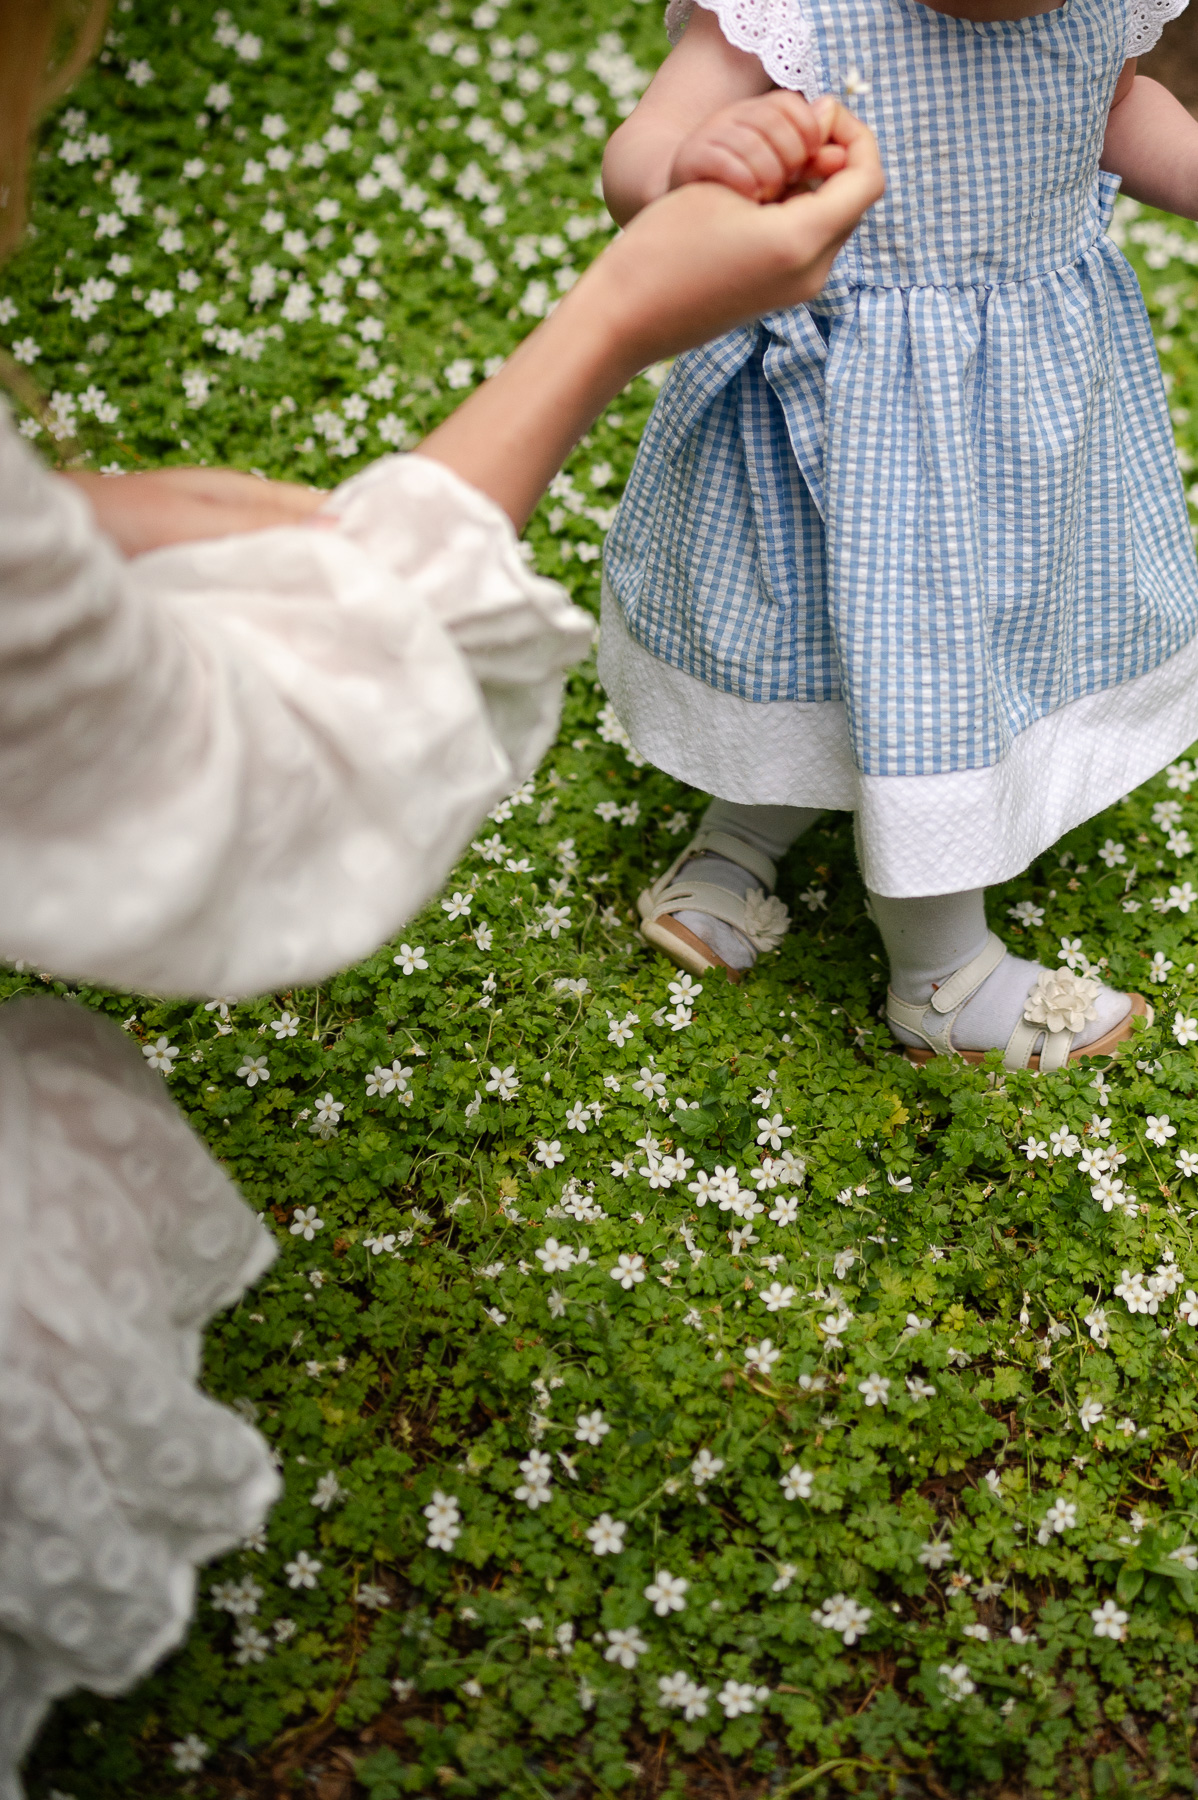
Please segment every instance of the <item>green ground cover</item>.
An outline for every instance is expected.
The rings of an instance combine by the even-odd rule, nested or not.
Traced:
[[[129,1698],[65,1702],[32,1761],[34,1797],[492,1795],[1190,1793],[1195,1649],[1198,1127],[1192,768],[1184,762],[1081,829],[992,899],[992,920],[1016,951],[1097,968],[1152,995],[1158,1019],[1118,1064],[1043,1078],[904,1062],[877,1021],[883,970],[842,818],[815,827],[783,871],[796,928],[742,987],[680,980],[634,936],[631,901],[697,817],[703,799],[628,756],[589,666],[573,675],[561,740],[533,781],[495,811],[440,899],[370,960],[317,990],[211,1007],[81,992],[144,1043],[187,1114],[279,1236],[276,1268],[211,1334],[206,1375],[276,1446],[287,1489],[263,1536],[207,1573],[187,1646]],[[49,453],[81,440],[96,467],[215,460],[328,483],[423,432],[512,345],[606,239],[595,183],[602,143],[662,51],[657,9],[596,0],[587,11],[534,0],[406,11],[363,0],[209,8],[119,0],[106,58],[45,133],[34,239],[0,284],[1,335],[51,400],[24,428]],[[655,391],[641,378],[594,429],[528,532],[538,564],[594,607],[600,541]],[[1141,270],[1168,369],[1183,461],[1194,436],[1197,233],[1124,204],[1114,227]],[[62,984],[10,970],[0,996]]]

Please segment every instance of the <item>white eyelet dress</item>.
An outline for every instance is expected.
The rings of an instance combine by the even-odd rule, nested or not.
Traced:
[[[636,747],[662,768],[729,801],[855,810],[867,885],[903,897],[961,890],[1010,878],[1062,833],[1148,778],[1198,736],[1198,574],[1158,360],[1135,274],[1105,233],[1118,183],[1098,167],[1109,103],[1125,58],[1147,48],[1185,0],[1074,0],[1029,19],[980,25],[946,16],[915,0],[705,0],[734,44],[755,51],[780,86],[846,95],[879,138],[888,190],[840,253],[824,293],[678,358],[662,391],[607,545],[600,674]]]
[[[488,499],[424,456],[386,457],[328,496],[321,523],[167,548],[128,562],[100,535],[80,494],[39,466],[0,406],[0,954],[25,966],[144,992],[236,995],[310,984],[383,943],[436,889],[487,809],[533,769],[557,729],[563,670],[588,649],[592,621],[524,563],[509,522]],[[242,1541],[261,1524],[280,1485],[268,1447],[251,1425],[196,1387],[202,1327],[271,1263],[275,1243],[177,1110],[166,1081],[118,1026],[76,1005],[25,995],[0,1008],[0,1800],[21,1800],[20,1764],[53,1698],[79,1685],[106,1694],[125,1689],[185,1635],[198,1563]]]

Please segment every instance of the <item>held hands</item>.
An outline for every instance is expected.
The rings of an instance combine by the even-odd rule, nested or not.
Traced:
[[[760,109],[770,124],[751,145],[742,143],[741,192],[711,174],[689,176],[688,181],[641,211],[568,299],[581,303],[589,283],[596,292],[606,280],[617,332],[637,368],[711,338],[752,317],[811,299],[823,286],[837,252],[885,187],[875,139],[865,125],[837,101],[825,97],[813,108],[793,95],[775,94],[728,109],[715,120]],[[702,131],[684,143],[674,168],[699,168],[706,157],[711,170],[730,149],[724,141],[698,144]],[[782,196],[776,204],[761,204],[743,191],[751,181]],[[815,178],[822,184],[814,191],[795,191]]]
[[[831,176],[845,167],[846,153],[843,143],[828,139],[816,110],[801,95],[776,89],[768,94],[738,101],[715,112],[683,140],[674,157],[669,180],[670,190],[695,182],[717,182],[758,203],[777,202],[801,184],[808,185]]]

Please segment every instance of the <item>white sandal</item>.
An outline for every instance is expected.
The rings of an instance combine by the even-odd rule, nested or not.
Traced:
[[[1028,996],[1023,1013],[1004,1047],[1003,1066],[1009,1070],[1053,1071],[1084,1058],[1115,1054],[1118,1045],[1132,1035],[1132,1018],[1142,1015],[1151,1026],[1155,1014],[1143,995],[1130,994],[1131,1006],[1125,1018],[1099,1038],[1074,1050],[1073,1041],[1094,1013],[1093,1004],[1101,985],[1068,969],[1044,970]],[[919,1065],[939,1055],[956,1056],[970,1063],[980,1063],[988,1052],[956,1049],[951,1036],[958,1014],[1007,954],[1005,945],[991,932],[982,952],[936,987],[929,1002],[907,1003],[888,988],[887,1020],[922,1039],[921,1047],[903,1045],[905,1056]]]
[[[745,971],[733,969],[717,952],[671,915],[684,910],[700,911],[736,927],[759,953],[777,949],[788,932],[791,920],[786,906],[773,893],[777,873],[772,861],[734,836],[702,827],[667,870],[638,897],[642,939],[680,967],[698,976],[720,968],[736,983]],[[687,862],[702,854],[718,855],[755,875],[763,886],[742,896],[708,882],[677,879]]]

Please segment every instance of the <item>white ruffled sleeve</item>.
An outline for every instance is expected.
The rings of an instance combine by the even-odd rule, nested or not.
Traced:
[[[716,15],[724,37],[734,46],[756,56],[775,85],[801,93],[812,102],[828,90],[811,23],[805,16],[800,0],[669,0],[665,15],[665,25],[671,44],[678,44],[698,4]]]
[[[1157,45],[1165,25],[1185,11],[1189,0],[1129,0],[1125,52],[1125,59],[1131,59],[1145,55]]]
[[[556,730],[563,670],[587,651],[592,625],[557,586],[528,569],[508,520],[489,500],[427,457],[390,456],[331,494],[321,526],[293,527],[160,550],[128,562],[98,533],[84,499],[43,468],[0,419],[0,955],[138,991],[241,995],[315,980],[372,950],[434,893],[488,808],[534,767]]]

